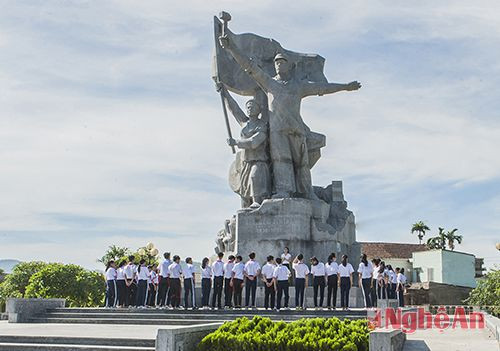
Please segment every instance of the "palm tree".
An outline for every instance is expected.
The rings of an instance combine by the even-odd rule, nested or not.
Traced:
[[[431,249],[446,249],[447,235],[448,234],[444,232],[444,228],[438,227],[439,231],[438,236],[430,238],[427,241],[427,246]]]
[[[130,254],[130,252],[129,248],[125,247],[120,247],[115,245],[111,245],[105,253],[103,257],[97,260],[97,262],[99,262],[105,265],[106,265],[108,261],[112,260],[116,261]]]
[[[422,221],[417,221],[419,222],[414,223],[411,229],[411,232],[412,234],[416,232],[418,233],[417,235],[419,240],[419,244],[421,244],[424,236],[425,236],[425,232],[430,230],[430,228]]]
[[[453,251],[455,247],[455,241],[459,244],[461,244],[463,238],[461,235],[457,235],[454,233],[456,233],[458,229],[456,228],[452,230],[447,232],[445,235],[449,249]]]

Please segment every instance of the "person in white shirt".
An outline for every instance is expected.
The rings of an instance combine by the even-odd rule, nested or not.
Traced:
[[[157,306],[162,307],[166,305],[170,305],[169,281],[169,273],[168,268],[172,262],[170,259],[170,253],[165,251],[164,255],[164,259],[159,268],[159,283],[157,301]]]
[[[282,261],[280,257],[276,259],[277,267],[274,269],[273,276],[275,288],[277,292],[276,304],[276,308],[279,312],[281,308],[281,299],[284,294],[284,308],[288,310],[289,294],[289,278],[291,274],[289,269],[286,266],[282,265]]]
[[[387,299],[387,276],[385,264],[382,260],[379,265],[376,277],[377,285],[376,284],[377,294],[377,300],[383,299]]]
[[[125,307],[126,296],[127,292],[127,288],[125,280],[124,267],[127,261],[123,260],[118,265],[116,281],[117,289],[117,301],[118,307]]]
[[[196,309],[195,296],[194,285],[195,287],[195,270],[193,264],[192,258],[188,256],[185,260],[187,268],[183,271],[184,283],[184,307],[187,309],[190,303],[189,295],[191,294],[191,303],[193,310]]]
[[[371,283],[370,287],[371,291],[371,299],[372,307],[376,307],[377,305],[377,279],[379,267],[381,260],[378,258],[374,258],[370,261],[372,262],[373,270]]]
[[[157,292],[157,284],[158,280],[157,275],[156,269],[157,271],[157,266],[155,265],[150,265],[148,266],[149,274],[149,278],[148,282],[149,288],[147,305],[151,307],[155,307],[155,304]]]
[[[245,264],[242,262],[243,260],[242,256],[237,256],[232,272],[231,286],[233,287],[234,303],[234,307],[239,309],[242,305],[242,292],[244,284],[244,276]]]
[[[336,261],[336,257],[335,253],[331,253],[328,258],[325,267],[327,278],[327,305],[328,309],[332,309],[330,308],[336,309],[337,298],[338,282],[338,265]]]
[[[315,257],[310,258],[311,264],[311,273],[313,276],[314,305],[316,309],[322,308],[324,299],[324,290],[326,283],[326,272],[325,265],[321,262]],[[318,291],[320,295],[320,302],[318,306]]]
[[[172,308],[176,309],[179,308],[181,299],[181,283],[180,279],[182,274],[182,268],[180,264],[180,258],[177,254],[173,258],[173,263],[169,267],[169,282],[171,293],[171,302]]]
[[[304,255],[300,254],[293,260],[293,269],[295,273],[295,303],[296,309],[304,309],[304,295],[305,289],[308,284],[308,275],[310,271],[306,264],[303,261]]]
[[[396,287],[398,303],[399,307],[404,307],[404,296],[405,286],[407,279],[405,275],[404,274],[404,268],[396,268],[397,279],[397,283]]]
[[[291,269],[290,264],[290,260],[291,262],[292,257],[289,251],[289,248],[285,246],[282,255],[281,253],[282,265],[286,266],[289,270]]]
[[[274,263],[274,257],[270,255],[267,258],[267,262],[262,268],[262,280],[264,284],[265,290],[264,302],[264,306],[266,310],[270,308],[274,309],[275,306],[276,292],[273,280],[273,274],[276,267]]]
[[[212,269],[210,265],[209,264],[209,260],[206,256],[202,261],[201,267],[202,271],[202,308],[204,309],[208,309],[209,304],[209,300],[211,288]]]
[[[128,257],[129,263],[125,266],[124,271],[126,286],[126,298],[125,305],[128,307],[137,306],[137,282],[136,284],[137,267],[134,263],[135,258],[132,254]]]
[[[106,279],[106,301],[105,305],[107,308],[116,307],[117,297],[117,289],[116,280],[117,274],[115,261],[111,260],[107,264],[105,273]]]
[[[343,254],[341,262],[339,266],[339,284],[341,292],[341,306],[343,310],[348,310],[349,304],[349,295],[350,287],[352,286],[353,282],[352,278],[352,274],[354,270],[352,266],[348,261],[348,256]]]
[[[220,309],[222,308],[222,295],[224,276],[224,263],[222,259],[224,255],[221,251],[218,254],[218,259],[212,264],[213,286],[212,304],[212,308],[215,309],[216,300],[217,302],[217,308]]]
[[[136,305],[140,308],[144,308],[146,304],[148,296],[148,287],[149,271],[146,265],[146,261],[143,259],[141,259],[137,271],[138,284],[137,293],[137,301]]]
[[[365,301],[365,308],[372,308],[371,294],[371,290],[373,269],[372,264],[368,261],[366,253],[361,256],[361,261],[358,268],[359,278],[359,285],[362,289]]]
[[[388,298],[391,299],[397,299],[396,294],[397,276],[391,265],[387,265],[387,290]]]
[[[245,265],[245,270],[244,270],[246,286],[245,287],[245,306],[246,308],[250,307],[250,302],[252,308],[255,308],[255,300],[256,296],[257,280],[260,275],[260,270],[261,268],[259,263],[255,259],[256,254],[253,252],[249,254],[249,260]]]
[[[232,255],[231,254],[228,258],[228,262],[224,264],[224,303],[225,301],[224,305],[226,309],[232,308],[232,303],[233,289],[231,285],[232,271],[235,264],[234,261],[236,256]]]

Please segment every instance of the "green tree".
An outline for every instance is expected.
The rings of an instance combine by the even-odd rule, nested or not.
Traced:
[[[419,244],[421,244],[424,236],[425,236],[426,231],[428,231],[431,229],[422,221],[418,221],[412,225],[411,232],[412,234],[416,232],[419,240]]]
[[[106,266],[108,262],[112,260],[114,261],[118,261],[129,255],[131,253],[128,247],[120,247],[112,244],[101,258],[97,260],[99,262]]]
[[[437,236],[435,237],[429,238],[426,243],[429,249],[446,249],[447,238],[444,229],[445,228],[439,227],[439,232]]]
[[[499,317],[500,313],[500,270],[494,269],[487,273],[486,273],[483,279],[479,280],[477,287],[472,290],[466,302],[470,305],[474,305],[483,306],[488,310],[492,312]]]
[[[460,235],[456,235],[455,233],[459,230],[456,228],[452,230],[447,232],[445,235],[448,247],[449,247],[449,249],[453,251],[455,247],[455,241],[459,244],[461,244],[463,237]]]
[[[16,265],[13,270],[11,274],[7,275],[5,279],[0,286],[0,298],[14,297],[21,298],[25,295],[26,288],[29,283],[31,276],[39,271],[47,265],[47,263],[38,261],[34,261],[32,262],[22,262]]]

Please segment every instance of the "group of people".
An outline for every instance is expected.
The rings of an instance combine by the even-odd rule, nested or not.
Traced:
[[[292,281],[295,289],[295,309],[301,310],[306,308],[304,295],[307,286],[312,285],[314,296],[314,308],[319,309],[324,307],[326,288],[326,308],[336,309],[337,293],[340,287],[340,305],[343,310],[349,309],[349,292],[353,282],[354,267],[348,262],[348,255],[342,255],[340,264],[336,263],[336,253],[331,253],[324,264],[316,257],[311,257],[309,267],[304,261],[304,257],[301,253],[293,259],[287,247],[279,257],[268,256],[266,262],[262,267],[255,259],[257,254],[250,253],[246,262],[239,256],[230,255],[224,262],[224,253],[219,253],[216,259],[211,265],[207,256],[203,259],[201,265],[201,309],[256,308],[256,294],[258,281],[261,280],[264,287],[264,308],[278,310],[289,309],[289,291]],[[107,289],[106,296],[106,307],[158,307],[181,308],[182,280],[184,293],[183,308],[198,308],[195,296],[195,270],[191,256],[185,259],[185,268],[181,266],[180,257],[176,254],[172,259],[167,251],[160,266],[152,265],[147,266],[145,260],[141,260],[138,265],[134,264],[135,257],[131,256],[117,265],[114,261],[108,262],[106,270]],[[358,269],[360,286],[364,295],[366,308],[376,307],[379,299],[398,298],[400,306],[404,306],[403,293],[406,280],[403,267],[394,269],[379,259],[367,260],[367,256],[363,253]],[[245,298],[244,305],[242,300],[243,290],[245,290]]]

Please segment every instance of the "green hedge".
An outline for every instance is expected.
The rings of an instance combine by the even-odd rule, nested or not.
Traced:
[[[274,322],[267,318],[256,316],[251,320],[244,317],[231,322],[224,323],[219,329],[205,337],[198,345],[198,351],[328,351],[367,351],[369,328],[366,320],[340,320],[336,318],[325,318],[303,319],[288,323],[282,321]]]

